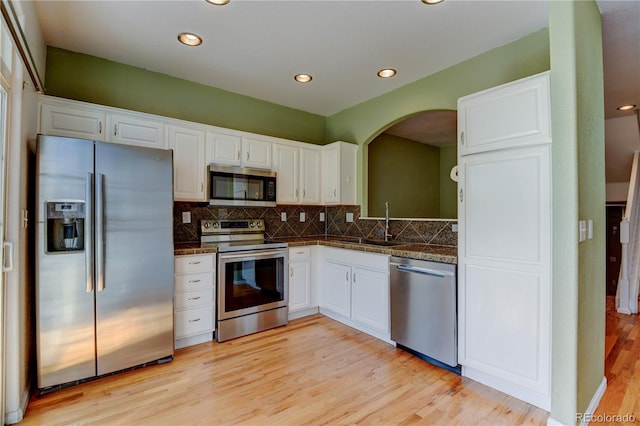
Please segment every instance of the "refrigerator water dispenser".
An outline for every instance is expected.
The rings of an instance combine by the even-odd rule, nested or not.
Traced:
[[[47,229],[46,234],[46,253],[54,254],[84,251],[85,203],[81,201],[52,201],[46,203],[46,225]]]

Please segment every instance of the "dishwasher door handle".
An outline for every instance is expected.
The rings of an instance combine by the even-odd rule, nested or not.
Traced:
[[[448,275],[452,275],[451,273],[430,269],[401,264],[394,264],[399,271],[412,273],[416,273],[443,278]]]

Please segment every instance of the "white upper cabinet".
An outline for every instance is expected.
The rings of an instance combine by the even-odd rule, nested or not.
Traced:
[[[272,165],[272,142],[247,137],[243,137],[243,153],[242,164],[244,167],[265,169],[271,169]]]
[[[173,151],[174,171],[174,199],[177,201],[207,201],[206,184],[205,141],[205,131],[172,125],[168,126],[169,146]]]
[[[277,173],[277,203],[305,204],[316,204],[320,203],[320,175],[321,153],[320,148],[307,147],[301,148],[292,145],[276,144],[274,146],[274,169]]]
[[[212,164],[212,163],[229,165],[230,166],[241,166],[242,136],[226,134],[221,133],[207,132],[206,137],[207,164]]]
[[[538,75],[464,97],[464,101],[458,104],[458,143],[460,156],[492,150],[542,143],[551,143],[549,101],[549,74]]]
[[[301,190],[300,197],[300,202],[304,204],[318,204],[321,200],[321,184],[320,180],[321,166],[321,154],[320,149],[300,148],[300,186]]]
[[[53,99],[48,99],[50,103],[41,102],[40,121],[40,133],[48,135],[63,136],[154,148],[167,149],[167,144],[164,132],[164,120],[147,114],[123,111],[72,101]]]
[[[213,163],[222,165],[251,168],[265,169],[270,170],[272,167],[272,142],[244,136],[214,132],[207,132],[207,164]]]
[[[357,145],[350,144],[343,142],[336,142],[324,146],[322,150],[322,201],[326,204],[356,204],[356,182],[355,178],[356,168],[356,157]]]
[[[163,149],[167,149],[167,143],[164,134],[164,121],[151,119],[138,114],[120,113],[108,114],[107,121],[108,135],[107,140],[111,142],[122,144]]]
[[[299,154],[300,148],[288,145],[274,144],[274,169],[277,173],[277,203],[290,203],[294,204],[299,202]]]
[[[83,105],[71,106],[56,104],[42,104],[40,114],[40,133],[46,135],[63,136],[101,141],[105,141],[106,119],[106,114],[100,110],[81,106]]]

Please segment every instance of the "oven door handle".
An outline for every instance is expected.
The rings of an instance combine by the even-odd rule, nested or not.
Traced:
[[[230,260],[239,259],[248,259],[246,260],[269,258],[284,257],[288,257],[288,250],[287,249],[283,250],[259,250],[240,252],[224,253],[220,253],[219,257],[220,261],[230,259]]]

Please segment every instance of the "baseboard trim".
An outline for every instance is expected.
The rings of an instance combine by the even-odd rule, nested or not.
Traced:
[[[313,315],[319,313],[319,309],[316,305],[316,307],[310,308],[305,309],[288,313],[288,319],[289,321],[307,316]]]
[[[551,408],[551,398],[550,394],[544,394],[531,389],[503,379],[474,368],[462,365],[462,376],[466,377],[490,387],[542,409],[549,412]]]
[[[579,425],[582,426],[587,426],[593,418],[595,412],[606,390],[607,385],[607,381],[606,377],[603,377],[603,380],[594,394],[585,412],[576,414],[576,418],[572,424],[580,420]],[[561,426],[566,425],[550,417],[547,421],[547,426]]]
[[[30,399],[31,393],[31,389],[29,385],[27,385],[23,392],[20,404],[20,408],[16,410],[7,412],[5,414],[5,423],[9,425],[18,423],[22,421],[28,405]]]
[[[607,380],[604,376],[601,383],[594,394],[585,412],[577,415],[580,416],[580,426],[585,426],[589,424],[606,390],[607,386]]]

